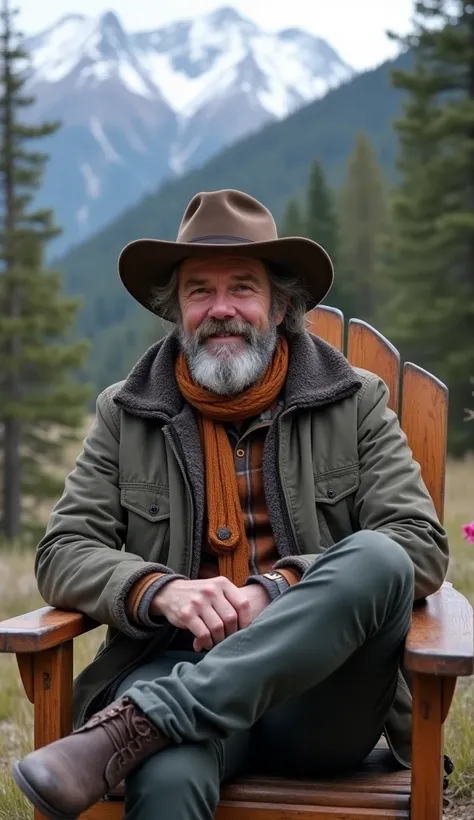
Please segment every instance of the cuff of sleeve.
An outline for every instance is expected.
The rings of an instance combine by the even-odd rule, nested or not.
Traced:
[[[269,577],[272,573],[251,576],[246,580],[245,585],[248,585],[253,583],[257,583],[264,587],[269,595],[271,601],[272,601],[279,597],[285,590],[289,588],[290,584],[285,576],[279,570],[273,574],[280,576],[278,580]]]
[[[141,626],[156,627],[166,623],[165,616],[150,616],[150,606],[154,597],[168,582],[179,579],[186,579],[186,575],[174,574],[163,574],[147,587],[140,600],[137,610],[137,619]]]
[[[307,556],[289,556],[279,560],[273,567],[274,570],[283,573],[284,572],[299,573],[298,581],[301,580],[302,575],[311,567],[314,562],[314,556],[309,561]]]
[[[154,572],[138,579],[129,591],[125,603],[126,613],[129,619],[134,622],[138,621],[137,615],[140,602],[147,589],[158,580],[162,578],[164,574],[159,572]]]
[[[288,567],[286,568],[278,568],[277,570],[280,574],[284,576],[290,586],[297,584],[301,579],[303,573],[300,568],[296,567]]]

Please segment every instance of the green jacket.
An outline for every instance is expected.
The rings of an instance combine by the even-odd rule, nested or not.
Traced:
[[[39,590],[46,602],[57,607],[81,611],[110,628],[96,657],[74,682],[74,710],[76,726],[109,700],[127,674],[166,646],[175,631],[166,621],[151,627],[130,621],[124,604],[130,588],[141,576],[158,571],[197,577],[204,524],[204,483],[203,460],[194,412],[182,399],[173,376],[177,342],[174,332],[152,347],[142,358],[125,381],[107,388],[98,398],[96,418],[72,473],[67,477],[64,494],[52,512],[46,532],[38,547],[35,569]],[[310,566],[324,550],[357,530],[366,529],[382,531],[405,548],[415,566],[416,598],[424,597],[440,588],[448,566],[448,546],[446,537],[395,414],[387,408],[388,390],[382,380],[370,372],[352,368],[340,353],[318,338],[303,332],[291,339],[289,368],[283,396],[283,406],[269,428],[264,455],[264,480],[268,509],[280,559],[276,565]],[[402,674],[396,698],[385,728],[389,742],[399,761],[409,764],[411,697]]]

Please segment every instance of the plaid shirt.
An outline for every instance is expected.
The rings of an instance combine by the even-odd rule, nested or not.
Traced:
[[[257,417],[238,427],[227,425],[227,432],[233,448],[235,468],[240,501],[249,548],[249,575],[262,574],[270,570],[279,557],[276,548],[274,536],[270,524],[264,495],[263,476],[263,453],[266,435],[279,406],[276,402],[272,407],[264,411]],[[199,578],[208,578],[218,575],[218,559],[205,542],[203,546]]]
[[[237,427],[228,425],[227,430],[234,454],[234,462],[241,507],[244,518],[249,551],[248,561],[249,575],[260,575],[271,570],[279,557],[270,523],[264,494],[263,477],[263,454],[266,435],[274,417],[280,408],[280,404],[276,404],[253,419]],[[159,581],[163,582],[163,573],[153,573],[139,580],[131,589],[127,599],[127,612],[132,619],[150,625],[154,625],[147,615],[149,603]],[[205,541],[202,551],[200,568],[198,577],[202,579],[214,577],[219,574],[218,558]],[[192,634],[180,629],[172,644],[174,648],[192,648]],[[300,580],[301,574],[297,568],[288,568],[278,570],[292,586]]]

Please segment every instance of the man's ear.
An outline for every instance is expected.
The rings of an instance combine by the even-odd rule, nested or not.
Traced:
[[[274,321],[276,326],[280,326],[282,323],[286,315],[289,300],[285,298],[285,305],[280,308],[274,315]]]

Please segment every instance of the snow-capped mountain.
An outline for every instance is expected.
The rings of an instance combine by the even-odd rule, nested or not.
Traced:
[[[166,178],[196,167],[227,145],[274,119],[281,118],[351,77],[354,72],[325,41],[297,28],[269,33],[228,7],[187,20],[182,20],[149,32],[125,32],[116,14],[110,11],[93,19],[79,14],[65,16],[55,25],[25,42],[32,61],[31,90],[38,100],[30,116],[61,120],[62,128],[50,141],[50,160],[42,198],[56,209],[58,220],[66,229],[60,245],[64,248],[96,230]]]

